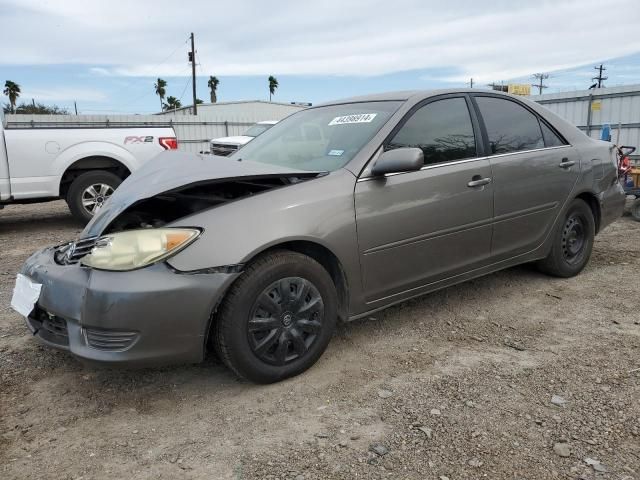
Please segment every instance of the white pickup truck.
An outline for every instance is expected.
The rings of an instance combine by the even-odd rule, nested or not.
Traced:
[[[72,214],[83,223],[88,222],[125,178],[144,163],[163,151],[177,148],[177,139],[172,127],[110,127],[106,128],[78,127],[45,127],[31,126],[6,128],[5,118],[0,109],[0,210],[7,204],[44,202],[61,198],[65,199]]]
[[[223,156],[228,156],[235,152],[254,138],[275,125],[279,121],[260,121],[251,126],[244,134],[239,136],[223,137],[210,140],[210,152],[212,155]]]

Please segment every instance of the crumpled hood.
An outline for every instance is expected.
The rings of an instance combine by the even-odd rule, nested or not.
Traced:
[[[107,226],[127,208],[138,201],[184,186],[204,181],[219,180],[260,176],[269,177],[286,175],[291,176],[299,175],[308,177],[312,172],[254,162],[240,161],[226,157],[194,154],[176,151],[168,151],[160,154],[147,162],[139,169],[130,175],[117,189],[105,205],[87,225],[81,235],[82,238],[101,234]]]

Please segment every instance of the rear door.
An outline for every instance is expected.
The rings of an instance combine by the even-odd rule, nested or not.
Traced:
[[[553,225],[556,217],[569,196],[578,178],[580,165],[577,153],[547,122],[517,100],[502,96],[492,96],[488,94],[477,94],[473,97],[483,124],[485,142],[493,174],[495,220],[491,250],[493,260],[498,261],[531,251],[543,242]]]
[[[383,147],[389,149],[404,147],[419,147],[425,153],[425,165],[422,170],[378,177],[359,178],[355,191],[355,205],[362,274],[367,302],[374,305],[377,300],[388,304],[388,300],[418,293],[429,284],[487,263],[490,253],[493,190],[489,160],[478,157],[481,147],[478,129],[469,99],[463,94],[429,99],[410,112]]]

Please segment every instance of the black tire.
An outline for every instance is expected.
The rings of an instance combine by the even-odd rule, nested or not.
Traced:
[[[634,202],[631,207],[631,214],[633,218],[637,221],[640,221],[640,198],[637,198]]]
[[[273,383],[302,373],[314,364],[325,350],[334,332],[337,315],[337,295],[335,285],[326,270],[312,258],[299,253],[287,251],[277,251],[259,258],[249,265],[227,293],[215,316],[212,328],[214,346],[218,355],[229,368],[241,377],[257,383]],[[259,348],[270,343],[269,347]]]
[[[595,236],[595,221],[590,207],[581,199],[574,199],[570,204],[565,215],[557,226],[554,235],[553,244],[550,252],[546,258],[538,262],[538,268],[543,272],[555,276],[565,278],[573,277],[581,272],[587,264],[591,255]]]
[[[95,170],[84,173],[75,178],[69,188],[66,198],[67,203],[72,214],[75,218],[83,224],[88,223],[104,202],[122,182],[121,178],[114,174],[106,171]],[[96,200],[100,200],[99,205],[92,213],[89,206],[85,207],[84,203],[88,194],[86,190],[95,185],[108,186],[110,190],[105,190],[104,195],[98,195]],[[96,189],[96,193],[99,193]]]

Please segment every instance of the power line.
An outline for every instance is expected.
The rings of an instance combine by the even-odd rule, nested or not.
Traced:
[[[129,102],[125,102],[129,105],[134,105],[140,101],[142,99],[149,96],[150,95],[155,95],[155,92],[151,89],[149,89],[149,90],[135,98],[135,100]],[[186,70],[184,68],[183,72]]]
[[[541,95],[544,89],[548,88],[548,85],[543,84],[544,80],[545,80],[549,78],[549,74],[541,73],[536,73],[532,75],[534,79],[538,80],[540,82],[531,84],[533,86],[539,89],[539,95]]]
[[[197,62],[196,65],[200,68],[202,75],[206,75],[207,73],[205,68],[203,64],[200,56],[198,51],[195,52]]]
[[[202,63],[201,58],[199,55],[199,54],[196,50],[196,57],[197,61],[196,65],[200,68],[201,74],[202,75],[206,77],[207,75],[206,69]]]
[[[178,99],[181,101],[188,87],[191,82],[191,78],[188,77],[185,85],[180,97]]]
[[[154,70],[165,63],[179,50],[189,41],[189,37],[188,37],[168,55],[162,60],[151,68],[150,70]],[[146,80],[147,76],[140,76],[126,84],[121,88],[125,89],[135,84],[140,82],[142,80]],[[138,101],[146,96],[152,92],[148,92],[144,94],[137,97],[132,101],[125,101],[120,103],[132,104]]]

